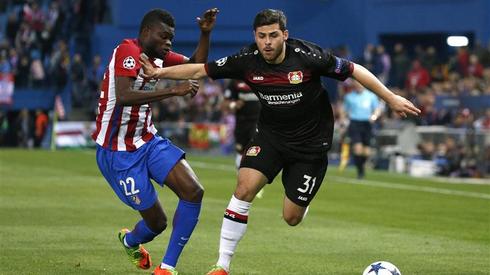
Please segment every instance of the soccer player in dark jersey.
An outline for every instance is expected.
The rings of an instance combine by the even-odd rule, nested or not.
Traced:
[[[222,226],[218,262],[208,274],[213,275],[228,275],[231,260],[239,241],[245,234],[250,207],[255,196],[267,183],[271,183],[278,173],[282,170],[282,180],[285,191],[283,210],[283,219],[293,227],[301,222],[307,209],[322,183],[327,167],[327,152],[331,146],[334,121],[333,112],[326,93],[322,87],[320,77],[325,76],[340,80],[352,77],[381,98],[396,112],[405,118],[408,114],[417,115],[420,111],[411,102],[387,89],[375,76],[362,66],[325,52],[318,45],[298,39],[290,39],[286,26],[286,18],[282,11],[269,9],[259,12],[256,16],[254,22],[255,43],[235,54],[206,64],[189,64],[166,68],[153,68],[145,56],[139,56],[146,78],[198,79],[208,76],[214,79],[223,78],[243,79],[259,98],[262,107],[258,123],[258,131],[249,144],[241,163],[236,189],[225,212]]]
[[[167,227],[167,219],[159,200],[151,179],[161,186],[166,185],[180,198],[174,215],[172,232],[165,255],[154,271],[154,275],[177,275],[175,267],[182,251],[197,224],[204,190],[193,171],[185,159],[185,153],[165,138],[159,137],[151,118],[151,109],[148,103],[175,96],[182,96],[195,93],[199,87],[189,82],[165,89],[155,89],[156,81],[143,79],[140,75],[141,67],[137,60],[142,52],[150,58],[149,62],[156,67],[164,67],[191,62],[206,62],[208,53],[210,33],[214,26],[218,9],[211,9],[205,12],[203,17],[198,19],[201,35],[196,51],[190,59],[171,50],[175,25],[174,18],[166,10],[156,9],[147,13],[141,23],[138,39],[125,39],[115,49],[102,81],[96,128],[92,136],[97,145],[96,159],[100,171],[121,201],[138,212],[142,218],[132,230],[122,229],[119,233],[119,239],[132,263],[142,269],[148,269],[152,267],[150,255],[141,245],[152,240]]]
[[[245,148],[255,134],[260,111],[260,104],[259,100],[250,87],[242,80],[231,80],[224,94],[225,101],[224,102],[225,106],[231,110],[235,115],[236,122],[234,131],[235,147],[237,153],[236,164],[238,169]]]

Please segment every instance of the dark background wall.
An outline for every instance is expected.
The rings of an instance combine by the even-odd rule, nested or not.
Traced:
[[[368,43],[379,44],[382,36],[393,34],[410,36],[416,34],[439,34],[440,37],[452,34],[470,34],[474,41],[480,41],[486,44],[490,42],[490,0],[484,0],[305,0],[301,1],[283,0],[260,0],[238,1],[212,0],[178,0],[158,1],[110,0],[113,24],[97,27],[94,36],[94,53],[100,53],[106,61],[115,46],[124,38],[137,36],[138,28],[141,18],[150,8],[164,8],[171,12],[176,19],[177,25],[174,49],[187,55],[192,55],[199,33],[195,18],[208,8],[217,7],[221,10],[217,25],[212,37],[213,42],[210,58],[214,59],[233,53],[241,47],[253,41],[252,22],[256,13],[265,8],[274,8],[283,10],[288,17],[288,26],[291,36],[301,38],[315,42],[323,47],[335,47],[343,44],[348,45],[355,57],[360,55],[364,46]],[[431,40],[430,36],[418,36],[424,40]]]

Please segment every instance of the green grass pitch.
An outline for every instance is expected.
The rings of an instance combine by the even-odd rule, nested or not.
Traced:
[[[367,265],[378,260],[390,261],[400,268],[402,274],[490,274],[490,185],[450,183],[373,171],[368,172],[367,180],[360,182],[354,179],[353,171],[349,170],[341,174],[336,167],[330,167],[322,186],[311,206],[309,213],[303,223],[296,227],[289,227],[281,218],[284,193],[280,178],[266,188],[264,198],[255,200],[251,211],[247,233],[240,243],[232,264],[232,274],[360,274]],[[96,168],[94,151],[44,151],[0,150],[0,274],[150,274],[150,271],[140,271],[131,266],[117,240],[117,231],[123,227],[131,227],[139,219],[137,214],[119,201]],[[181,274],[204,274],[216,260],[223,212],[233,191],[236,179],[232,158],[189,155],[188,159],[206,189],[200,221],[179,262],[178,269]],[[146,247],[153,256],[154,265],[161,260],[170,232],[170,227]],[[176,196],[167,189],[158,188],[159,195],[170,220],[177,201]]]

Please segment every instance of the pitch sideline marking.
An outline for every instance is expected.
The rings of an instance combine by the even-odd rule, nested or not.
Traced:
[[[404,190],[424,192],[448,195],[462,196],[467,197],[485,199],[490,200],[490,194],[485,194],[474,192],[454,190],[433,187],[421,186],[416,186],[405,184],[396,183],[384,182],[369,180],[359,180],[336,176],[326,176],[327,181],[331,179],[339,184],[345,183],[359,185],[364,185],[376,187]],[[213,164],[197,161],[191,161],[190,163],[191,167],[206,169],[234,172],[235,171],[235,167],[231,165],[218,164],[214,163]]]

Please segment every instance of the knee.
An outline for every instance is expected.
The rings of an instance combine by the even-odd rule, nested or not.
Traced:
[[[255,195],[255,193],[251,189],[244,185],[238,185],[234,193],[234,195],[238,200],[250,202],[254,199]]]
[[[181,199],[186,200],[184,201],[194,202],[196,203],[201,202],[204,194],[204,188],[197,182],[196,182],[191,189],[186,192],[183,195]]]
[[[295,226],[299,224],[302,220],[303,217],[302,216],[292,215],[284,215],[284,217],[283,217],[287,224],[291,226]]]

